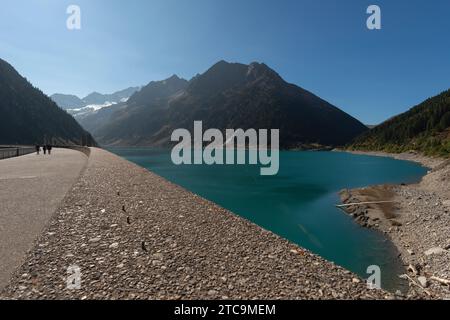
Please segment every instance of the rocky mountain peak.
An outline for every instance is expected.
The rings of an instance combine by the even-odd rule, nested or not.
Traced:
[[[264,63],[252,62],[248,67],[247,73],[246,75],[248,79],[248,80],[252,81],[263,78],[266,80],[281,81],[283,81],[279,74],[265,64]]]

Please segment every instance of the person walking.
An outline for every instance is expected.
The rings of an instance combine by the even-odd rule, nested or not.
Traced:
[[[40,146],[38,145],[36,145],[36,152],[38,156],[40,153]]]
[[[48,156],[49,155],[51,155],[52,146],[51,145],[47,145]]]
[[[44,156],[46,154],[47,150],[47,146],[45,145],[43,146],[43,150]]]

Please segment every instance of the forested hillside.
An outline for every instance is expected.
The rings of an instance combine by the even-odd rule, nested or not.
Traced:
[[[79,144],[83,143],[91,145],[95,145],[95,142],[89,133],[82,128],[71,115],[61,109],[48,97],[38,89],[34,87],[24,78],[8,63],[0,59],[0,144],[20,144],[24,145],[50,143],[55,144]]]
[[[401,152],[413,150],[421,152],[427,155],[449,156],[450,152],[450,89],[438,95],[428,99],[410,110],[387,121],[356,138],[349,148],[355,150],[379,151],[394,152]]]

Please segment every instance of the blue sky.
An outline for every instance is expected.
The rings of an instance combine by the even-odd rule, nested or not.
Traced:
[[[46,93],[71,93],[83,96],[95,90],[106,93],[127,87],[165,78],[175,73],[188,79],[202,72],[219,60],[247,63],[254,61],[265,62],[287,80],[311,91],[366,123],[378,123],[450,87],[450,0],[414,0],[379,1],[303,0],[281,1],[245,0],[2,0],[0,15],[0,58],[7,60],[23,75]],[[66,27],[66,8],[71,4],[80,5],[82,15],[82,30],[70,32]],[[366,28],[366,9],[371,4],[380,5],[382,12],[382,30],[371,31]]]

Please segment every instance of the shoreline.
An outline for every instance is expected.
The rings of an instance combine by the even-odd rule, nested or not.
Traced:
[[[333,152],[342,152],[359,155],[365,155],[383,157],[393,158],[399,160],[409,161],[414,162],[420,164],[425,167],[432,170],[440,165],[444,162],[448,160],[444,158],[436,158],[425,156],[419,153],[415,152],[394,153],[390,153],[379,151],[360,151],[350,150],[334,149]]]
[[[428,173],[417,183],[394,185],[379,185],[341,191],[340,196],[343,204],[364,202],[393,201],[383,203],[352,205],[341,209],[354,218],[356,223],[364,227],[380,231],[395,245],[399,252],[407,273],[400,276],[409,282],[409,290],[406,298],[419,299],[450,299],[450,238],[448,238],[450,227],[450,167],[448,159],[427,157],[417,153],[409,153],[393,154],[381,152],[346,151],[338,150],[336,152],[346,152],[355,154],[388,157],[403,160],[416,162],[429,169]]]
[[[92,148],[87,167],[77,183],[67,195],[42,235],[37,239],[33,248],[27,255],[25,262],[16,272],[5,289],[0,294],[4,299],[83,299],[206,299],[233,300],[250,299],[393,299],[393,295],[383,290],[369,289],[364,281],[355,274],[248,221],[164,179],[149,171],[104,150]],[[70,265],[79,267],[82,275],[82,287],[78,290],[69,290],[66,286],[67,269]]]

